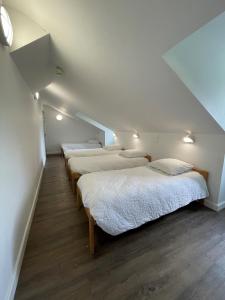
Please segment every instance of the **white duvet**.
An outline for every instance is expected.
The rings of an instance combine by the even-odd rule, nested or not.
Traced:
[[[94,172],[110,170],[116,170],[141,166],[147,165],[148,161],[147,159],[143,157],[133,158],[126,158],[121,156],[117,154],[113,154],[109,155],[84,157],[75,157],[71,158],[68,160],[68,164],[70,168],[73,172],[76,172],[81,174],[85,174]],[[115,151],[111,151],[109,152],[113,152]]]
[[[68,158],[77,157],[86,157],[93,156],[108,155],[117,154],[121,152],[121,150],[115,150],[109,151],[102,148],[99,148],[95,149],[85,149],[64,151],[65,158],[70,159]]]
[[[174,176],[166,175],[147,166],[129,169],[101,172],[84,175],[79,179],[78,183],[82,196],[84,206],[90,209],[90,213],[94,218],[99,226],[106,232],[112,235],[117,235],[140,226],[145,223],[158,218],[190,203],[195,200],[203,199],[208,197],[208,192],[205,180],[199,173],[193,171]]]

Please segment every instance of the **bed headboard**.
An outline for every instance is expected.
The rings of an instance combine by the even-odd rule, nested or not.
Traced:
[[[193,171],[195,171],[202,175],[206,181],[207,182],[208,181],[208,177],[209,175],[208,171],[196,168],[193,168]]]

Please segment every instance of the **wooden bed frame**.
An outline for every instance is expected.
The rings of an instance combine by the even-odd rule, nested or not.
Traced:
[[[95,230],[96,222],[94,218],[92,216],[90,212],[89,208],[84,208],[87,216],[88,217],[89,229],[89,251],[91,256],[94,256],[96,248]],[[81,193],[79,188],[77,186],[76,191],[76,196],[77,204],[79,209],[83,206],[82,197]],[[193,171],[195,171],[202,175],[207,183],[208,180],[208,175],[209,175],[208,171],[196,168],[193,168]],[[204,204],[204,199],[197,200],[203,204]]]
[[[65,158],[64,151],[62,147],[61,148],[61,157],[64,158]]]
[[[77,172],[72,171],[69,166],[68,163],[68,158],[67,161],[65,164],[65,165],[69,179],[69,180],[71,183],[72,191],[76,194],[77,187],[77,183],[79,179],[83,174],[81,174]],[[151,162],[151,157],[150,155],[146,155],[145,158],[148,159],[149,162]]]

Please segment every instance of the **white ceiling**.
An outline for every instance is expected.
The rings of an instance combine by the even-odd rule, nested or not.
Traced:
[[[25,80],[33,93],[41,89],[50,83],[51,83],[53,75],[53,67],[49,63],[49,50],[50,46],[49,39],[49,35],[45,35],[39,39],[28,44],[27,46],[19,48],[11,53],[11,55],[19,70]]]
[[[170,67],[175,71],[178,76],[191,91],[207,110],[215,119],[225,132],[225,37],[225,13],[222,13],[204,26],[203,26],[167,52],[164,57]]]
[[[80,111],[113,129],[128,130],[177,132],[189,129],[199,133],[219,133],[223,131],[163,60],[162,55],[173,46],[225,10],[225,0],[96,0],[7,0],[3,2],[18,9],[31,18],[51,34],[53,44],[52,51],[52,58],[57,65],[63,66],[65,72],[64,76],[56,78],[54,83],[42,94],[46,101],[73,114]]]

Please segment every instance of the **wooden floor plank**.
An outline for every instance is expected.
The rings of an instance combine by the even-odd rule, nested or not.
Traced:
[[[84,211],[76,208],[74,196],[69,185],[62,158],[56,156],[48,158],[43,177],[38,201],[27,245],[16,294],[16,300],[59,300],[113,299],[162,300],[184,299],[225,300],[225,211],[217,213],[196,204],[187,207],[118,237],[112,237],[97,229],[99,246],[96,258],[90,258],[88,250],[88,224]]]

